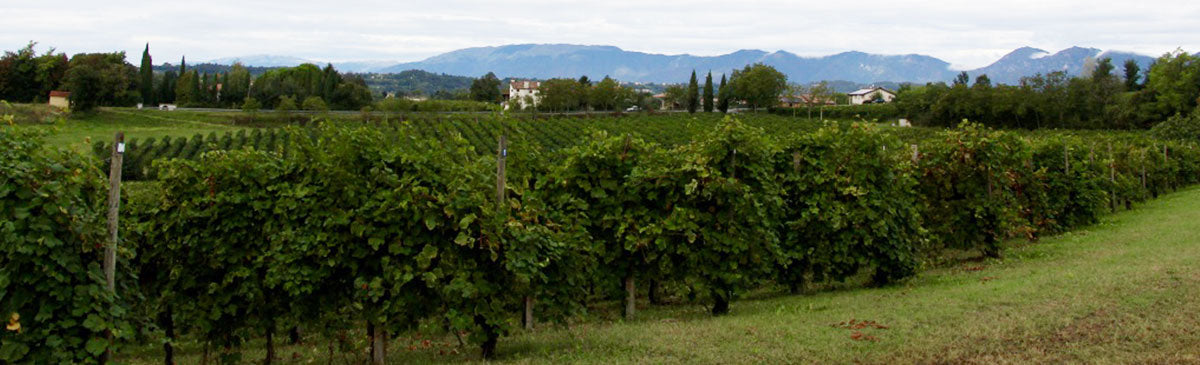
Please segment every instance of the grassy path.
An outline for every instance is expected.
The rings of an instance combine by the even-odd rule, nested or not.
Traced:
[[[707,319],[701,307],[648,311],[645,319],[630,323],[590,324],[517,336],[502,341],[500,352],[505,360],[540,363],[571,362],[604,363],[615,361],[647,363],[866,362],[870,363],[1121,362],[1200,362],[1200,189],[1194,188],[1144,204],[1134,211],[1108,216],[1100,225],[1010,249],[1005,260],[975,263],[927,271],[905,285],[881,289],[857,289],[806,296],[790,296],[736,303],[731,316]],[[887,327],[855,330],[832,326],[853,320],[870,320]]]
[[[970,262],[926,271],[903,285],[879,289],[853,288],[800,296],[780,296],[736,301],[731,315],[712,319],[700,305],[681,305],[645,308],[635,321],[623,322],[610,315],[593,313],[594,318],[569,326],[553,326],[501,339],[498,361],[516,363],[686,363],[691,364],[782,363],[1200,363],[1200,188],[1195,187],[1154,200],[1131,211],[1110,215],[1097,225],[1034,243],[1014,242],[1003,261]],[[423,363],[477,361],[476,348],[457,349],[452,338],[436,337],[427,345],[413,333],[389,345],[391,363]],[[326,345],[318,343],[280,348],[285,363],[326,363]],[[145,354],[133,363],[160,363],[160,355]],[[336,357],[336,363],[366,359],[362,354]],[[261,359],[262,349],[246,350],[243,359]],[[188,351],[181,363],[198,362],[197,351]]]

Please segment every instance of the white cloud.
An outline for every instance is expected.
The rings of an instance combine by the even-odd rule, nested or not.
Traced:
[[[1074,45],[1158,55],[1180,47],[1193,51],[1200,50],[1200,32],[1195,32],[1195,19],[1200,18],[1200,3],[1189,1],[1146,1],[1130,3],[1083,1],[1025,0],[991,3],[942,0],[924,2],[871,0],[854,2],[832,1],[801,3],[786,1],[533,1],[351,1],[333,2],[305,0],[284,2],[239,1],[169,2],[63,0],[56,2],[27,2],[0,5],[6,23],[0,35],[0,49],[13,50],[32,40],[68,53],[124,50],[136,62],[144,43],[150,42],[156,62],[176,62],[185,52],[192,61],[253,54],[274,54],[329,61],[380,59],[412,61],[461,48],[516,43],[569,43],[614,45],[628,50],[673,54],[718,55],[742,49],[783,50],[809,57],[853,50],[887,54],[926,54],[948,61],[956,68],[980,68],[1019,46],[1032,46],[1053,52]]]

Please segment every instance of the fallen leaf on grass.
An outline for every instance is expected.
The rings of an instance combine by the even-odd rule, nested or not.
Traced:
[[[867,320],[859,321],[855,319],[852,319],[848,322],[841,322],[831,326],[837,328],[852,329],[854,330],[870,328],[879,329],[888,329],[889,327],[872,320]]]
[[[852,340],[859,341],[868,341],[875,342],[879,340],[874,336],[857,331],[854,331],[850,336]]]

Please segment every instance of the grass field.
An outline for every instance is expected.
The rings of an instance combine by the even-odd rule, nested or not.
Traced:
[[[103,108],[97,111],[81,115],[73,115],[68,118],[62,118],[51,123],[25,123],[30,128],[35,128],[47,131],[46,141],[51,144],[85,151],[91,147],[83,142],[100,140],[111,141],[116,131],[123,131],[128,136],[142,138],[160,138],[164,136],[190,136],[198,133],[205,134],[212,132],[222,133],[245,128],[232,125],[230,116],[220,113],[176,111],[139,110],[127,108]]]
[[[612,308],[594,308],[586,318],[570,325],[548,325],[529,332],[519,332],[501,340],[498,361],[512,363],[1108,363],[1200,363],[1200,235],[1200,188],[1193,187],[1107,217],[1097,225],[1034,243],[1013,241],[1002,260],[956,260],[925,271],[903,285],[874,289],[846,286],[803,295],[764,293],[734,303],[731,316],[712,318],[701,305],[679,304],[653,307],[643,304],[637,320],[623,322]],[[390,363],[424,363],[478,361],[476,347],[459,348],[453,336],[405,333],[388,345]],[[327,363],[328,346],[315,337],[307,343],[278,349],[284,363]],[[129,349],[129,361],[136,364],[161,363],[160,345]],[[185,341],[180,363],[199,363],[200,349],[194,340]],[[365,362],[365,347],[355,352],[335,355],[333,363]],[[242,359],[257,360],[264,356],[260,342],[247,347]]]

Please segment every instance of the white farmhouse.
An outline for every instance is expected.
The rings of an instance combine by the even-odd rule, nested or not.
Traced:
[[[849,101],[851,105],[858,105],[876,102],[880,100],[884,103],[890,102],[896,97],[895,93],[881,87],[868,87],[849,93]]]
[[[537,106],[540,97],[539,92],[540,82],[536,81],[514,80],[509,81],[508,101],[511,106],[514,102],[523,109],[531,105]]]

